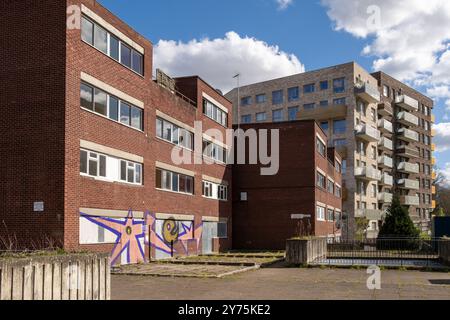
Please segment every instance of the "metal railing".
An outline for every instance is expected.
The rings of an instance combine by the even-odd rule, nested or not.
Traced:
[[[327,247],[327,257],[315,262],[321,264],[369,265],[371,264],[378,265],[415,266],[435,266],[439,261],[439,245],[440,241],[450,241],[438,238],[427,240],[417,238],[383,238],[381,239],[349,240],[336,241],[330,238]]]

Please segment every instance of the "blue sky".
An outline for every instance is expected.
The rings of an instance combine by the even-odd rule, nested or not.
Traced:
[[[231,0],[221,1],[199,0],[133,0],[131,6],[129,1],[105,0],[99,0],[102,4],[120,17],[155,44],[161,39],[170,40],[181,40],[185,42],[195,38],[222,38],[227,31],[235,31],[243,36],[247,35],[280,47],[284,51],[296,54],[308,71],[314,69],[355,60],[364,67],[371,68],[372,58],[361,56],[361,51],[366,41],[356,39],[347,33],[334,31],[325,9],[319,1],[311,0],[303,1],[299,4],[295,3],[285,10],[279,10],[276,1],[270,0]]]
[[[250,58],[244,56],[240,69],[248,68],[249,60],[254,61],[255,70],[248,70],[248,75],[259,71],[263,61],[273,61],[266,71],[267,79],[298,72],[302,66],[306,71],[354,60],[371,72],[379,68],[402,80],[408,79],[413,86],[426,94],[433,95],[436,101],[437,135],[436,142],[441,152],[436,153],[439,168],[450,177],[450,80],[445,73],[450,71],[450,31],[441,31],[442,28],[450,30],[450,1],[444,0],[323,0],[285,0],[288,6],[280,10],[278,0],[229,0],[225,1],[189,0],[135,0],[131,1],[99,0],[102,4],[155,44],[155,61],[163,66],[165,71],[175,76],[195,73],[220,86],[219,77],[230,79],[234,69],[228,74],[217,65],[214,54],[223,59],[226,50],[240,52],[229,59],[237,66],[241,57],[249,54]],[[378,29],[372,30],[366,24],[369,9],[373,2],[379,6],[382,18]],[[265,79],[257,76],[249,76],[248,82]],[[233,31],[238,35],[226,38],[226,32]],[[421,51],[415,55],[412,49],[422,45]],[[284,63],[282,71],[274,70],[280,62]],[[245,51],[259,51],[257,58]],[[160,40],[166,41],[173,40],[173,43],[166,42],[158,48]],[[171,55],[182,57],[178,59],[164,58]],[[220,44],[214,44],[213,39],[223,40]],[[423,12],[428,14],[421,25]],[[189,44],[195,38],[198,45]],[[190,65],[184,61],[194,61]],[[265,43],[255,44],[257,40]],[[288,55],[295,55],[294,60]],[[176,63],[172,60],[183,60]]]

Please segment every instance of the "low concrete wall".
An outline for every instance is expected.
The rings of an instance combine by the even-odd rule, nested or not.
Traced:
[[[445,264],[450,266],[450,239],[444,238],[446,239],[443,239],[439,240],[438,251],[439,249],[439,256],[442,262]]]
[[[311,238],[309,239],[293,239],[287,240],[286,249],[286,262],[290,264],[308,264],[320,258],[326,258],[327,252],[327,238]]]
[[[26,258],[0,258],[0,300],[110,300],[110,263],[108,254],[69,254],[67,255],[43,256],[37,256]]]

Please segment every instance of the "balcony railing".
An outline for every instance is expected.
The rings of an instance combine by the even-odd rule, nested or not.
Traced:
[[[384,102],[385,103],[380,103],[378,106],[378,114],[379,114],[386,117],[387,116],[391,116],[393,115],[393,111],[392,107],[390,103]]]
[[[378,128],[381,132],[386,133],[393,133],[393,126],[392,122],[389,121],[385,119],[382,119],[378,120]]]
[[[365,218],[369,220],[382,220],[383,214],[384,213],[380,210],[370,209],[357,209],[355,212],[355,217],[358,218]]]
[[[375,169],[371,167],[358,167],[356,168],[355,169],[355,177],[365,180],[373,181],[377,181],[381,180],[381,171],[377,169]]]
[[[394,183],[392,182],[394,181],[392,176],[387,173],[383,173],[381,177],[381,179],[379,183],[381,186],[385,186],[392,187]]]
[[[393,159],[391,157],[384,155],[379,157],[378,158],[378,165],[383,168],[393,168]]]
[[[397,135],[398,139],[399,139],[410,142],[418,142],[419,140],[419,134],[416,132],[412,130],[404,128],[401,128],[397,130]]]
[[[403,189],[412,190],[419,190],[420,186],[419,181],[407,179],[399,179],[397,182],[398,187]]]
[[[393,194],[391,193],[383,192],[378,194],[378,201],[379,203],[388,204],[392,203],[393,199]]]
[[[381,135],[379,131],[371,126],[367,125],[359,125],[355,127],[356,135],[357,137],[367,141],[370,142],[375,142],[379,141]]]
[[[419,206],[420,204],[420,200],[418,196],[403,196],[400,198],[400,202],[402,205],[409,206]]]
[[[436,194],[436,186],[432,186],[431,188],[433,196],[434,195]]]
[[[382,137],[380,140],[378,145],[381,150],[386,151],[392,151],[393,149],[393,144],[392,140],[389,139],[385,137]]]
[[[397,166],[397,171],[405,173],[418,174],[419,172],[419,165],[417,164],[406,162],[400,162]]]
[[[397,121],[407,126],[418,126],[419,124],[419,118],[416,116],[408,112],[404,111],[397,113]]]
[[[407,110],[414,111],[418,111],[419,106],[419,102],[416,100],[406,95],[401,95],[397,97],[395,101],[397,105]]]
[[[431,151],[434,151],[432,152],[436,151],[436,145],[435,144],[431,144]]]
[[[355,85],[355,94],[360,98],[369,103],[376,103],[380,102],[381,98],[381,96],[380,92],[377,87],[371,85],[367,83],[359,83]]]
[[[398,155],[407,158],[415,158],[419,157],[419,152],[417,149],[410,147],[406,145],[399,145],[396,147],[397,153]]]

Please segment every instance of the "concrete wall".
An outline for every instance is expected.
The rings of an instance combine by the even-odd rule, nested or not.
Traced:
[[[450,265],[450,238],[444,238],[439,241],[439,255],[442,262],[447,265]]]
[[[287,240],[286,247],[286,262],[290,264],[294,264],[299,265],[308,264],[316,260],[321,258],[325,258],[327,254],[327,238],[312,238],[303,240],[299,239],[293,239]]]
[[[0,300],[110,300],[110,269],[109,256],[105,254],[82,254],[78,255],[41,256],[28,258],[4,258],[0,259]]]

